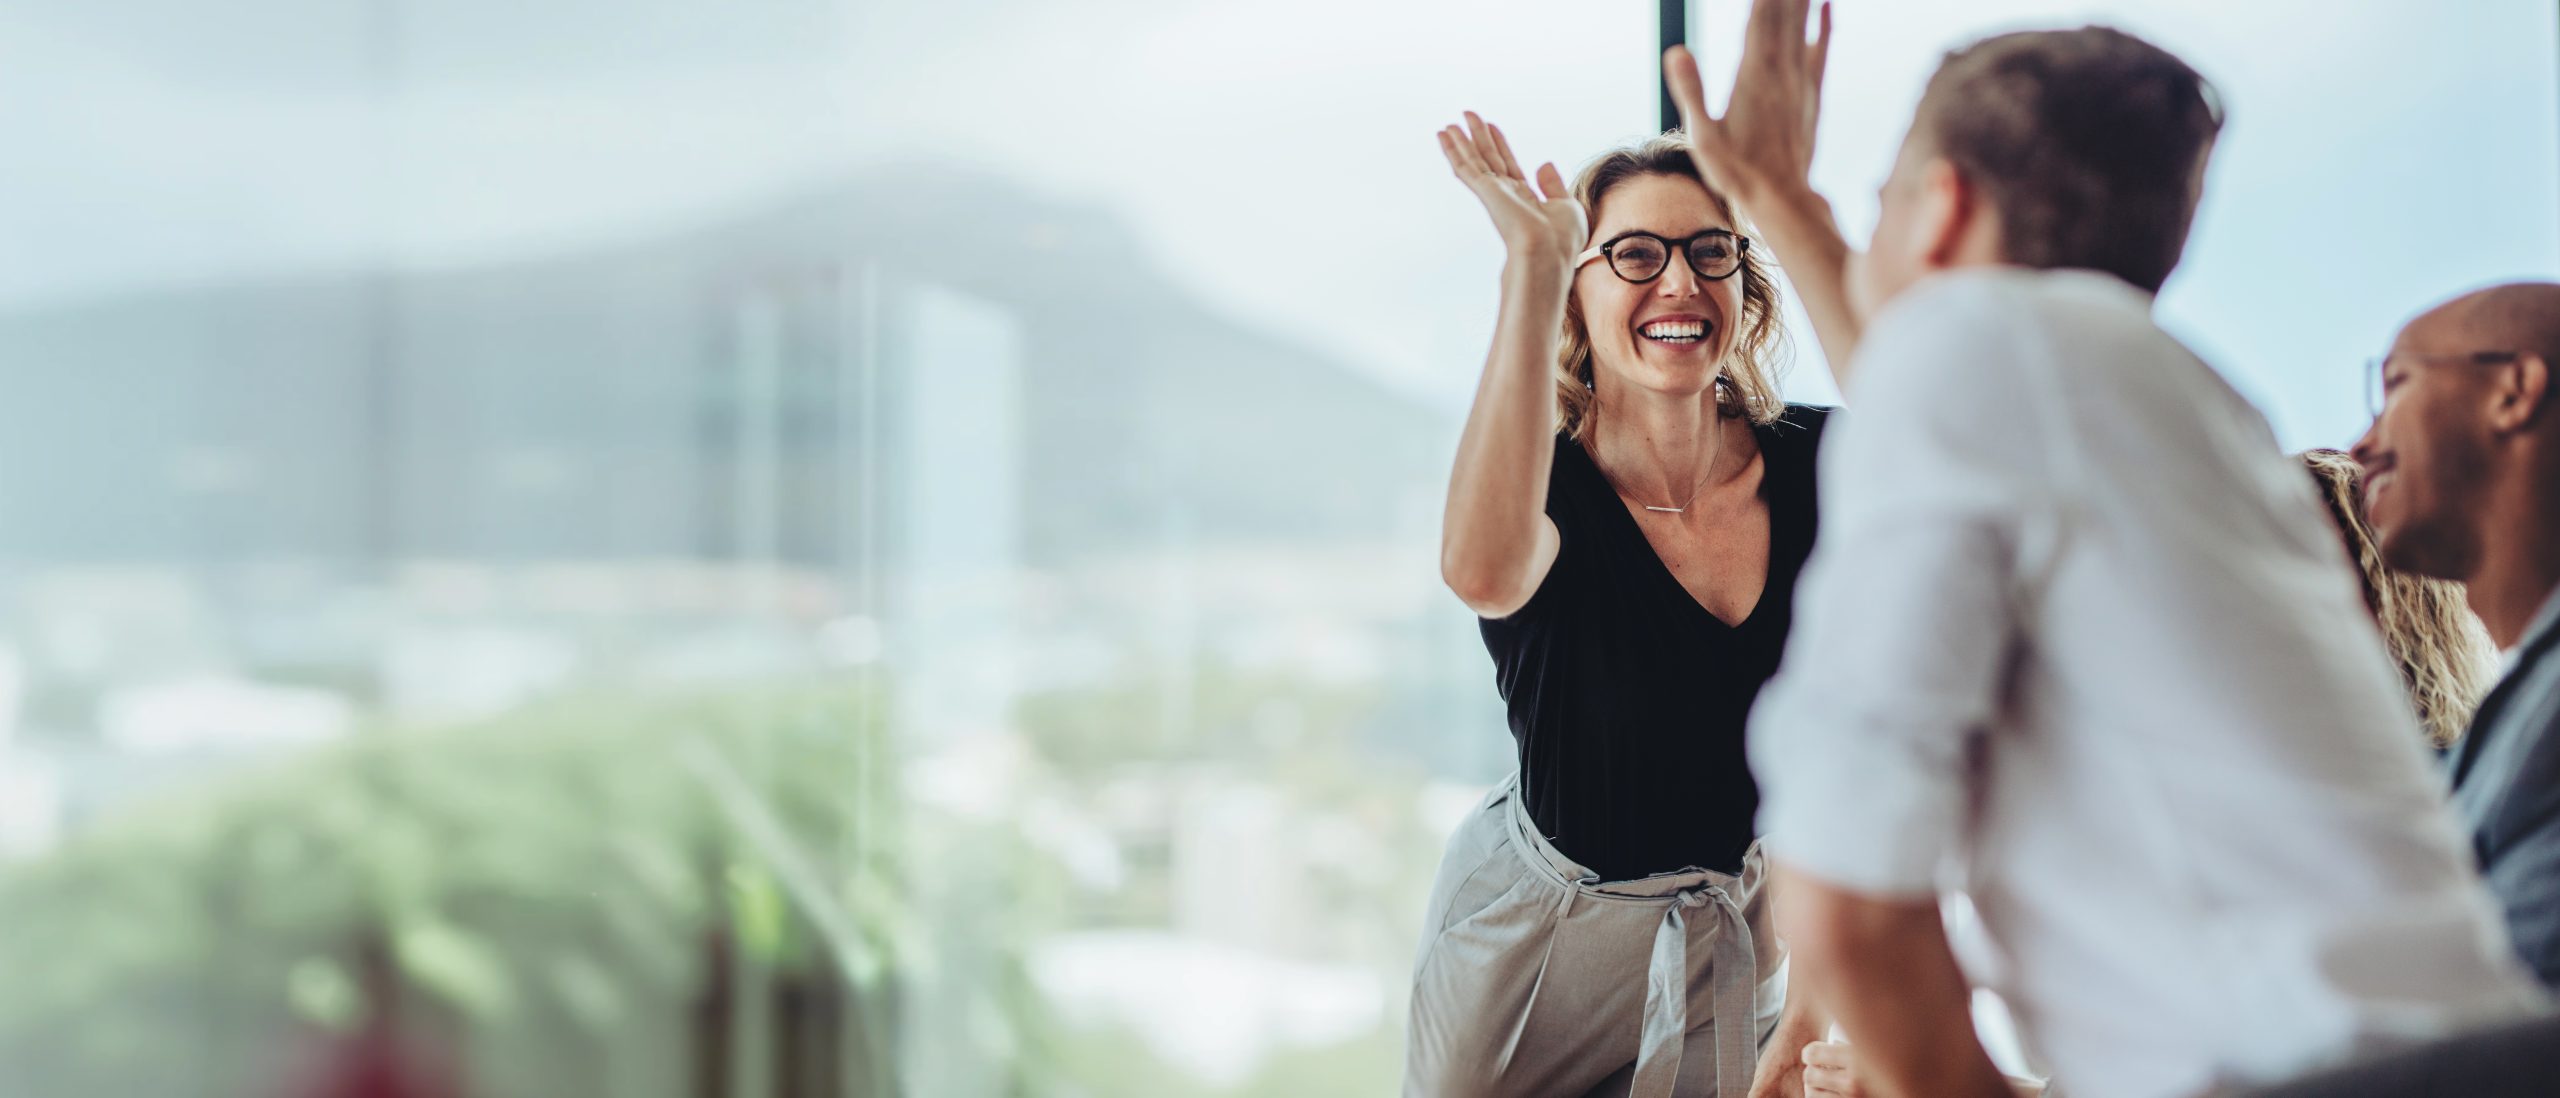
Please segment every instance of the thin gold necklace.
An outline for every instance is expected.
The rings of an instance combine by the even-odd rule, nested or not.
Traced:
[[[1711,479],[1716,466],[1720,460],[1723,438],[1724,410],[1720,402],[1716,409],[1716,418],[1713,422],[1715,441],[1706,469],[1687,497],[1681,500],[1678,506],[1657,506],[1649,504],[1624,488],[1595,457],[1593,465],[1617,493],[1650,512],[1682,514]]]

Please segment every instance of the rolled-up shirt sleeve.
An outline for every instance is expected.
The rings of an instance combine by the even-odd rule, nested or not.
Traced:
[[[2035,338],[1998,287],[1958,277],[1917,288],[1879,316],[1864,337],[1856,390],[1821,455],[1821,536],[1799,589],[1794,628],[1781,668],[1758,702],[1749,732],[1750,758],[1762,791],[1760,825],[1773,858],[1832,885],[1870,895],[1930,895],[1965,817],[1968,745],[1996,712],[2004,666],[2015,646],[2018,544],[2023,530],[2048,510],[2060,475],[2036,441],[2054,425],[2037,421],[2035,391],[2056,379],[2035,376]]]

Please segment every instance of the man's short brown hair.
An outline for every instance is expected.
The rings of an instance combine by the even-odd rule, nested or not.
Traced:
[[[2217,95],[2200,74],[2175,56],[2135,36],[2104,27],[1997,35],[1949,54],[1926,86],[1911,138],[1947,161],[1983,192],[1998,216],[2009,260],[2035,268],[2083,268],[2108,272],[2155,293],[2179,260],[2200,196],[2204,162],[2224,120]]]

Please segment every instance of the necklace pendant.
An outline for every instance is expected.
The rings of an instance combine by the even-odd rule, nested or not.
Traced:
[[[1657,512],[1676,513],[1674,514],[1685,513],[1685,509],[1676,507],[1665,507],[1648,505],[1644,505],[1645,510]]]

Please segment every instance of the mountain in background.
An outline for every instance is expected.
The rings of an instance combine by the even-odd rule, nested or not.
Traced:
[[[784,560],[840,560],[865,489],[891,491],[908,476],[894,435],[924,427],[899,413],[917,381],[901,352],[917,294],[958,295],[1012,333],[1018,552],[1034,565],[1123,552],[1178,527],[1190,543],[1298,544],[1388,537],[1446,450],[1443,418],[1320,353],[1214,314],[1142,254],[1127,231],[1101,210],[1046,202],[999,178],[930,162],[876,173],[684,233],[467,270],[305,273],[0,313],[0,556],[25,564],[110,561],[215,563],[279,556],[359,563],[446,557],[504,560],[730,557],[750,535]],[[740,534],[751,501],[770,510],[775,532]]]

